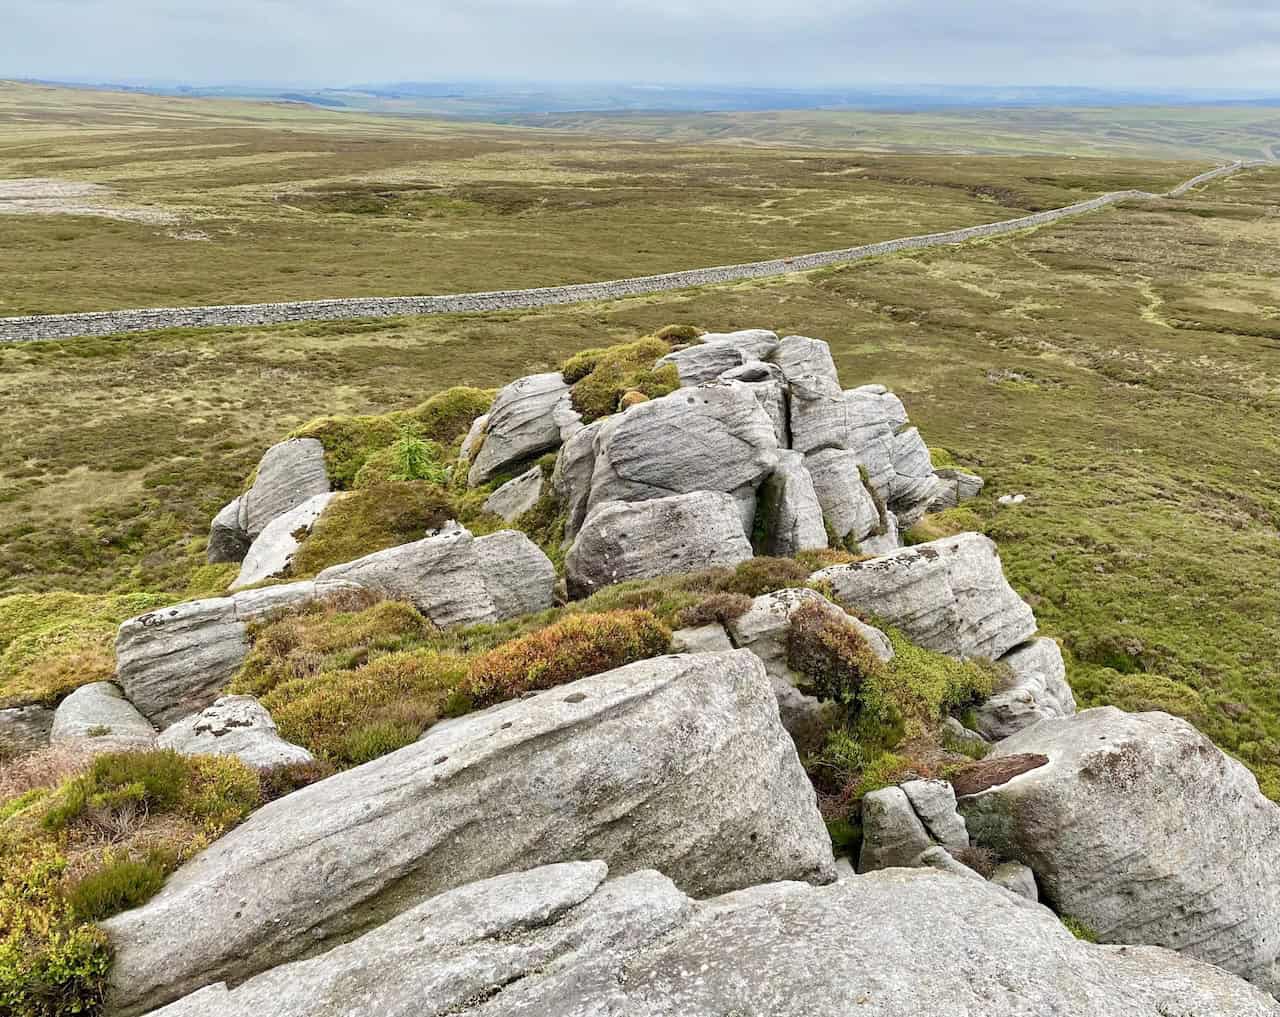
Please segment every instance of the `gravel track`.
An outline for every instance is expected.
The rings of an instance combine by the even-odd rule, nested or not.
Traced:
[[[1137,190],[1113,192],[1067,206],[1004,221],[847,248],[751,263],[689,270],[617,280],[538,288],[431,296],[369,297],[273,303],[142,309],[0,318],[0,343],[33,341],[109,335],[179,327],[254,326],[282,323],[510,310],[632,297],[666,291],[794,273],[906,251],[960,243],[1036,227],[1133,199],[1178,198],[1196,186],[1249,167],[1269,164],[1264,160],[1237,162],[1210,170],[1182,183],[1163,196]]]

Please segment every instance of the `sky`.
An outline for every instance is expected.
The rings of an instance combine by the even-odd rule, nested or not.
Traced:
[[[0,0],[0,76],[86,81],[329,85],[397,81],[649,82],[797,87],[882,84],[1055,85],[1162,89],[1219,87],[1263,91],[1280,88],[1280,0],[707,0],[225,0]]]

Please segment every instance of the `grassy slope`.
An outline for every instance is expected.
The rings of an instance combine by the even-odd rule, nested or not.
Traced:
[[[1215,153],[1187,148],[1176,163],[1141,159],[1136,148],[1103,157],[1064,161],[1058,156],[955,158],[950,155],[890,155],[849,151],[868,128],[846,129],[838,116],[809,138],[816,150],[711,145],[609,140],[567,133],[330,113],[292,106],[176,99],[0,85],[0,178],[40,177],[109,186],[126,209],[169,212],[178,222],[157,224],[63,215],[4,216],[0,260],[0,315],[146,306],[480,290],[591,280],[769,258],[990,221],[1129,187],[1166,188],[1217,161]]]

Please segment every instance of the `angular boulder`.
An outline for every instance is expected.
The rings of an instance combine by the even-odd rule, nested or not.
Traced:
[[[294,508],[281,514],[266,525],[245,554],[240,572],[231,589],[235,590],[258,583],[281,573],[289,566],[300,545],[298,536],[309,532],[334,497],[335,493],[324,493],[313,496]]]
[[[835,878],[830,844],[811,786],[783,729],[763,667],[751,653],[736,652],[660,657],[563,686],[460,721],[403,749],[295,792],[264,807],[177,872],[151,902],[101,923],[114,949],[109,1006],[113,1013],[136,1014],[217,981],[238,982],[286,961],[318,953],[454,887],[515,869],[584,858],[604,858],[619,874],[659,866],[683,890],[698,897],[779,879],[825,881]],[[483,907],[466,913],[475,919],[497,913]]]
[[[941,486],[928,508],[929,513],[956,507],[962,503],[978,496],[985,485],[983,478],[964,470],[953,468],[943,468],[935,471],[935,475]]]
[[[921,854],[935,844],[902,788],[894,786],[880,789],[866,794],[862,802],[862,827],[863,835],[857,871],[861,874],[889,868],[914,868]]]
[[[552,491],[559,500],[566,516],[565,533],[566,541],[572,542],[586,516],[590,497],[591,480],[595,465],[595,448],[597,437],[609,421],[608,417],[585,426],[568,438],[558,453],[551,480]]]
[[[808,454],[805,458],[805,466],[811,477],[824,519],[840,541],[850,540],[859,543],[880,533],[882,529],[880,511],[872,495],[863,482],[856,453],[846,450],[829,448]]]
[[[536,505],[541,496],[543,488],[543,477],[541,467],[536,465],[527,471],[500,486],[484,501],[483,510],[498,516],[509,522],[513,522]]]
[[[699,340],[704,345],[732,347],[742,352],[747,360],[768,361],[778,349],[779,339],[775,332],[763,329],[746,329],[725,333],[704,333]]]
[[[0,710],[0,759],[34,750],[48,744],[53,720],[53,710],[37,705],[28,705]]]
[[[282,765],[315,762],[310,752],[281,738],[269,712],[252,696],[223,696],[205,710],[176,722],[165,730],[156,741],[157,747],[171,749],[183,755],[223,755],[234,756],[252,767],[264,769]]]
[[[843,392],[848,430],[848,439],[844,446],[856,454],[858,461],[867,472],[869,486],[883,502],[888,503],[892,497],[896,474],[894,466],[895,434],[907,424],[907,413],[900,399],[881,385],[867,385]]]
[[[671,643],[672,653],[695,653],[722,652],[735,649],[723,626],[718,621],[704,625],[685,628],[673,631]]]
[[[660,358],[655,362],[655,368],[674,364],[682,387],[696,386],[714,380],[724,372],[744,364],[744,353],[734,346],[727,344],[698,344],[675,351]]]
[[[468,477],[469,484],[474,487],[484,483],[506,468],[554,449],[561,444],[560,429],[552,411],[569,387],[558,371],[524,377],[502,388],[489,412],[481,444],[472,459]]]
[[[554,566],[544,552],[523,531],[503,530],[477,538],[474,544],[484,585],[493,604],[494,613],[500,621],[546,610],[553,606],[557,578]]]
[[[793,449],[803,454],[827,448],[847,448],[849,439],[849,426],[844,397],[828,344],[823,341],[799,336],[789,336],[782,340],[772,360],[781,370],[787,385],[789,398],[789,428]]]
[[[868,561],[831,567],[815,573],[811,579],[830,583],[837,601],[851,609],[868,613],[902,630],[915,644],[958,658],[986,657],[994,660],[1035,634],[1036,623],[1032,612],[1005,580],[995,544],[982,534],[966,533],[902,549]]]
[[[998,741],[1043,719],[1056,719],[1072,715],[1077,711],[1074,697],[1066,678],[1066,670],[1060,647],[1054,639],[1040,638],[1015,648],[1000,658],[1000,662],[1009,668],[1011,679],[1010,685],[975,708],[975,721],[978,731],[989,740]]]
[[[826,548],[829,544],[822,509],[812,478],[800,453],[783,449],[778,454],[778,465],[764,481],[758,494],[757,508],[764,516],[756,515],[763,525],[763,532],[752,534],[758,543],[757,550],[760,554],[789,557],[802,551]]]
[[[953,850],[960,850],[971,846],[964,818],[957,812],[957,799],[951,784],[942,780],[911,780],[900,785],[914,811],[933,840],[942,847]]]
[[[1057,911],[1086,923],[1103,942],[1152,944],[1167,947],[1234,972],[1274,995],[1280,990],[1280,808],[1262,795],[1252,774],[1184,721],[1161,713],[1129,714],[1109,707],[1088,710],[1066,719],[1041,721],[1000,742],[986,762],[1021,754],[1042,754],[1050,762],[960,801],[972,839],[1035,871],[1043,898]]]
[[[206,554],[208,562],[212,564],[241,562],[248,551],[251,543],[244,530],[241,521],[241,497],[238,496],[222,508],[211,522]]]
[[[95,682],[78,688],[63,700],[55,710],[49,742],[54,745],[74,744],[98,752],[151,748],[157,738],[155,728],[124,696],[119,687],[110,682]]]
[[[648,578],[721,566],[732,567],[754,556],[743,529],[739,507],[733,496],[717,492],[701,491],[631,503],[619,501],[600,503],[587,516],[566,557],[566,579],[570,596],[584,597],[606,586],[632,579]]]
[[[239,513],[242,530],[252,542],[272,520],[317,495],[329,492],[330,486],[325,466],[324,448],[318,440],[311,438],[296,438],[281,442],[269,448],[260,461],[253,484],[240,500]]]
[[[781,370],[775,365],[757,361],[748,361],[741,366],[722,373],[717,379],[722,382],[738,381],[748,386],[772,422],[779,446],[785,448],[790,446],[788,397]]]

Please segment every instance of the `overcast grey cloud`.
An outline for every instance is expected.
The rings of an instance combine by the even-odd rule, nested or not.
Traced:
[[[1053,3],[1048,0],[712,0],[682,3],[673,0],[217,0],[0,0],[0,77],[322,84],[404,80],[648,81],[789,86],[895,83],[1089,85],[1107,87],[1217,87],[1264,90],[1280,87],[1280,0],[1083,0]]]

